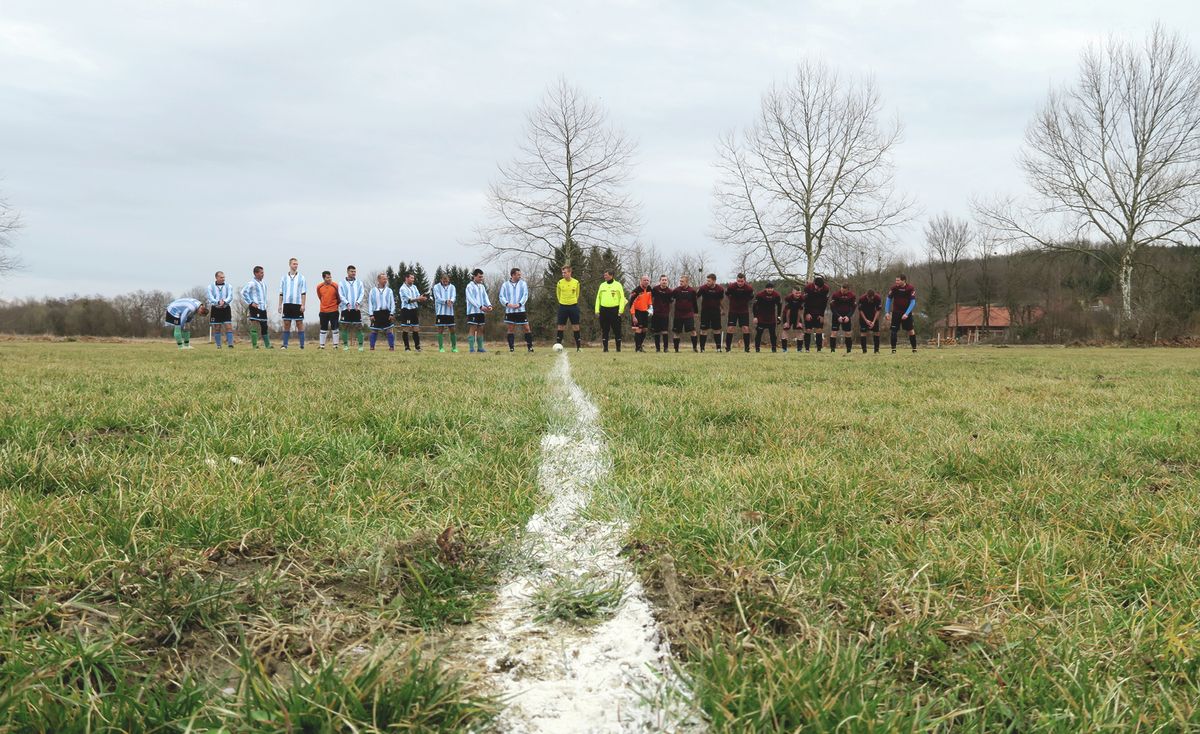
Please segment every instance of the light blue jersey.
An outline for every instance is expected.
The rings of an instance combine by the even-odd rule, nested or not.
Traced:
[[[416,299],[421,295],[419,290],[415,284],[402,284],[399,289],[400,310],[407,310],[419,308],[420,304]]]
[[[227,305],[231,304],[233,293],[231,286],[227,284],[218,285],[214,282],[207,287],[206,293],[208,306],[212,307],[223,301]]]
[[[482,313],[485,306],[489,307],[492,305],[485,284],[472,281],[466,287],[466,292],[465,296],[468,314],[478,314]]]
[[[339,305],[342,310],[359,310],[363,301],[364,295],[364,288],[361,282],[354,279],[345,279],[339,286]]]
[[[284,274],[281,279],[280,286],[280,294],[283,298],[283,304],[300,304],[302,296],[306,294],[306,281],[303,275],[298,273],[293,277],[290,272]]]
[[[241,289],[241,296],[244,303],[248,306],[252,306],[257,305],[258,309],[266,310],[268,304],[266,287],[263,281],[256,279],[252,279]]]
[[[170,303],[167,308],[167,314],[178,319],[178,326],[185,326],[193,319],[201,304],[197,299],[184,297],[175,300]],[[169,321],[165,321],[166,324],[172,326],[177,325]]]
[[[385,286],[372,288],[368,296],[368,309],[372,314],[378,311],[385,310],[390,313],[395,311],[396,302],[394,293],[390,288]]]
[[[521,313],[526,311],[526,306],[529,296],[529,289],[527,284],[523,279],[515,282],[510,279],[501,286],[499,293],[499,300],[505,304],[505,313]],[[507,304],[519,304],[515,309]]]
[[[435,312],[435,316],[454,316],[454,306],[457,296],[456,286],[452,283],[443,286],[440,282],[433,286],[432,291],[434,302]]]

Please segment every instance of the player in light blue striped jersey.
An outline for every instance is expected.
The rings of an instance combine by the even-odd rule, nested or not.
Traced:
[[[208,313],[207,306],[196,299],[184,297],[172,301],[167,307],[164,319],[165,326],[173,327],[175,340],[179,349],[191,349],[189,324],[197,314],[204,315]]]
[[[510,280],[505,282],[501,287],[498,296],[500,301],[505,307],[504,323],[506,323],[507,339],[510,352],[514,351],[515,339],[514,330],[519,326],[523,326],[527,351],[533,353],[533,348],[531,328],[528,322],[527,305],[529,294],[528,284],[522,279],[522,271],[518,268],[512,268],[510,272]]]
[[[279,311],[283,319],[283,334],[282,349],[287,350],[289,341],[290,328],[293,324],[298,336],[300,349],[304,348],[305,339],[304,324],[304,314],[306,303],[306,282],[304,276],[298,272],[298,260],[294,257],[289,260],[289,271],[282,276],[280,286]]]
[[[250,321],[249,332],[253,348],[258,349],[258,341],[260,332],[264,348],[272,349],[269,339],[267,309],[268,302],[267,291],[264,281],[264,270],[262,266],[255,266],[253,270],[253,278],[241,289],[241,297],[247,307]]]
[[[433,286],[432,290],[435,312],[435,319],[438,335],[439,352],[444,352],[444,333],[446,329],[450,330],[451,353],[457,353],[455,326],[455,306],[457,295],[456,287],[450,282],[450,277],[447,272],[443,272],[440,281]]]
[[[233,338],[232,307],[233,292],[231,286],[225,283],[225,274],[221,271],[217,271],[214,275],[216,281],[208,286],[206,292],[207,304],[210,314],[210,322],[213,338],[217,348],[221,349],[221,332],[225,333],[227,346],[233,349]]]
[[[477,267],[472,274],[472,280],[465,288],[466,314],[469,332],[468,339],[469,348],[471,353],[485,353],[483,332],[486,320],[486,314],[491,312],[493,308],[483,278],[484,272]]]
[[[377,337],[380,332],[385,332],[390,351],[394,351],[395,345],[395,338],[392,329],[392,317],[396,304],[394,291],[388,286],[386,274],[380,273],[377,277],[377,285],[368,292],[368,309],[371,319],[370,350],[375,351]]]
[[[339,286],[339,307],[341,311],[340,328],[348,333],[340,335],[343,350],[349,350],[350,332],[357,332],[358,349],[361,353],[364,349],[364,341],[363,324],[361,310],[365,294],[364,285],[356,279],[356,268],[353,264],[346,269],[346,277]]]
[[[421,352],[419,328],[419,308],[421,303],[427,300],[427,296],[421,294],[415,283],[415,275],[410,272],[405,274],[405,280],[398,290],[400,305],[400,328],[405,351],[410,351],[410,331],[411,333],[414,347],[417,352]]]

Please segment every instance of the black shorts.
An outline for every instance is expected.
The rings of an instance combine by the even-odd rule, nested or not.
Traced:
[[[300,304],[286,303],[283,306],[283,320],[286,321],[303,320],[304,314]]]
[[[839,320],[843,317],[837,314],[833,314],[831,320],[831,331],[840,331],[851,332],[853,328],[853,321],[849,314],[846,316],[847,320],[844,324]]]
[[[475,326],[484,326],[486,319],[486,315],[481,312],[473,313],[467,314],[466,318],[468,325]]]
[[[337,311],[331,312],[319,312],[320,331],[329,331],[338,330],[339,326],[339,315]]]
[[[914,320],[911,314],[907,317],[903,317],[901,313],[893,313],[891,320],[891,330],[901,329],[908,331],[914,330]]]
[[[673,329],[676,334],[695,331],[695,319],[691,317],[683,318],[677,317],[674,322]]]
[[[859,320],[859,328],[860,332],[872,332],[878,333],[880,330],[880,321],[877,317],[873,319],[874,321],[874,327],[868,326],[868,321],[860,315]]]
[[[581,317],[580,307],[576,304],[570,305],[565,305],[559,304],[557,314],[557,325],[561,326],[565,325],[568,321],[573,325],[579,325]]]
[[[437,315],[435,318],[435,324],[439,327],[455,327],[455,316],[451,315]]]
[[[361,311],[358,309],[342,309],[340,320],[343,325],[362,325],[362,320]]]
[[[783,328],[787,329],[792,328],[799,329],[803,329],[803,321],[802,312],[798,310],[794,311],[788,310],[784,314]]]
[[[419,309],[413,308],[409,309],[400,309],[399,325],[402,327],[414,327],[419,326]]]
[[[261,322],[267,322],[268,318],[267,312],[263,309],[260,309],[253,306],[248,306],[248,318],[250,321]]]
[[[751,318],[749,313],[733,313],[729,313],[727,322],[729,327],[734,327],[739,326],[746,327],[750,326]]]
[[[224,324],[228,324],[232,322],[232,314],[230,305],[221,306],[214,305],[209,307],[209,316],[210,324],[217,325]]]
[[[528,320],[526,312],[514,312],[510,313],[505,313],[504,320],[504,324],[517,325],[526,324]]]
[[[758,330],[773,330],[778,325],[778,321],[769,322],[765,322],[760,319],[756,326]]]
[[[178,317],[168,312],[165,314],[164,321],[165,324],[175,326],[184,326],[180,322]]]
[[[816,329],[823,328],[824,324],[824,313],[819,314],[806,312],[804,315],[804,327],[807,329]]]
[[[669,315],[656,313],[651,316],[651,330],[656,333],[669,331]]]
[[[631,321],[636,317],[636,324],[633,328],[641,328],[643,329],[651,327],[651,318],[648,311],[635,311],[631,313]]]
[[[378,331],[391,329],[391,312],[386,309],[381,309],[376,311],[371,314],[371,322],[370,329]]]
[[[722,320],[720,311],[701,311],[699,322],[701,331],[718,331],[722,329]]]

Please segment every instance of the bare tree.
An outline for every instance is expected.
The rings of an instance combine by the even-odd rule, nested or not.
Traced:
[[[635,285],[642,275],[649,275],[655,282],[659,274],[666,273],[667,267],[666,258],[653,245],[638,242],[624,253],[623,260],[625,275],[628,280],[627,286]]]
[[[15,251],[11,238],[22,225],[19,213],[7,204],[4,200],[0,200],[0,278],[22,268],[22,261]]]
[[[1090,46],[1083,53],[1078,81],[1051,93],[1027,131],[1021,166],[1036,197],[1026,203],[1004,200],[975,204],[980,217],[1005,237],[1042,251],[1074,251],[1097,259],[1113,274],[1121,293],[1121,317],[1115,328],[1116,335],[1133,320],[1132,280],[1140,252],[1147,246],[1196,242],[1200,237],[1200,65],[1182,37],[1156,25],[1140,46],[1111,38],[1104,47]]]
[[[478,241],[487,248],[493,258],[517,255],[550,262],[554,249],[572,241],[584,251],[592,247],[610,247],[619,252],[625,250],[639,223],[637,203],[623,190],[630,176],[635,145],[623,133],[609,123],[606,111],[562,78],[548,90],[539,106],[529,115],[525,138],[514,161],[499,168],[500,177],[489,190],[490,224],[480,231]]]
[[[970,221],[953,217],[948,213],[943,213],[928,221],[924,231],[926,242],[927,256],[931,264],[935,263],[940,267],[945,284],[947,301],[951,308],[956,308],[958,303],[958,290],[961,277],[962,261],[971,249],[975,238]]]
[[[900,123],[880,124],[881,99],[872,80],[844,78],[822,63],[802,63],[789,83],[774,87],[763,96],[756,121],[739,135],[727,134],[718,141],[718,165],[721,175],[715,191],[715,237],[738,252],[749,270],[774,273],[790,280],[811,280],[827,245],[839,240],[859,243],[882,242],[892,228],[910,219],[911,202],[893,192],[892,152],[900,138]]]

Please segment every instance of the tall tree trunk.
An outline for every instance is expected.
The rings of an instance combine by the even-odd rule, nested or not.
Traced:
[[[1133,250],[1132,246],[1127,245],[1123,252],[1119,267],[1118,280],[1121,298],[1121,308],[1120,317],[1114,329],[1114,337],[1120,337],[1123,328],[1127,329],[1132,322],[1132,294],[1131,289],[1133,266]]]

